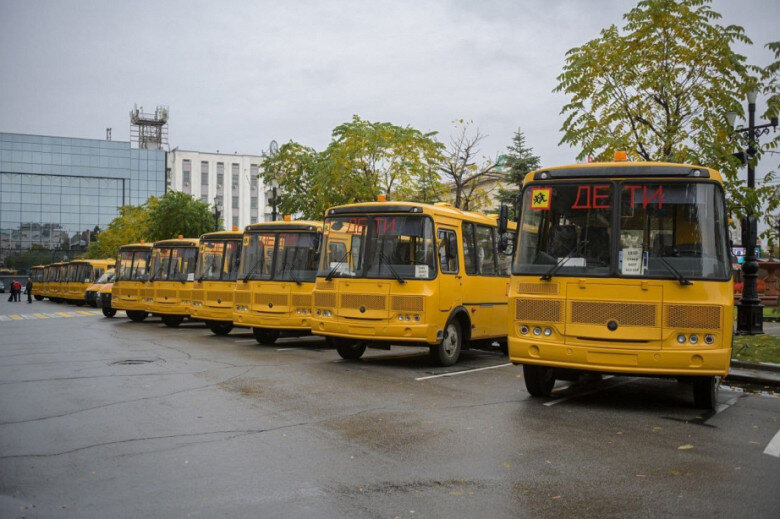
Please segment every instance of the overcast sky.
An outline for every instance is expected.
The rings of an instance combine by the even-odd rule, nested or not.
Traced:
[[[135,102],[150,112],[158,104],[170,106],[170,146],[188,150],[258,153],[274,138],[281,143],[292,139],[321,150],[329,141],[331,129],[357,114],[366,119],[413,126],[424,131],[438,131],[445,142],[456,118],[472,119],[487,136],[482,152],[493,155],[504,150],[518,126],[547,165],[574,162],[576,151],[558,146],[564,96],[552,93],[567,50],[597,36],[600,29],[616,22],[637,2],[617,0],[315,2],[137,1],[52,2],[0,0],[0,131],[104,139],[106,127],[112,127],[114,140],[129,139],[129,111]],[[721,23],[742,25],[755,45],[740,49],[755,63],[763,66],[772,60],[763,44],[780,38],[780,2],[769,0],[717,0],[713,6],[725,16]]]

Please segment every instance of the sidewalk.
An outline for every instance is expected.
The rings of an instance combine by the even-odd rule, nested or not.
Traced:
[[[761,362],[743,361],[732,359],[730,371],[727,379],[735,380],[763,385],[769,385],[780,387],[780,364]],[[776,337],[780,337],[780,322],[765,322],[763,324],[764,332],[768,335]]]

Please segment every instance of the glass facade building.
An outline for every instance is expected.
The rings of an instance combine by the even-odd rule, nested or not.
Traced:
[[[143,204],[149,196],[161,196],[166,190],[166,151],[131,148],[129,142],[0,133],[0,263],[33,249],[45,249],[52,252],[52,261],[68,258],[85,250],[91,235],[105,228],[118,213],[118,206]]]

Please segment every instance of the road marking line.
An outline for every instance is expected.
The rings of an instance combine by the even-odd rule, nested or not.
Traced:
[[[14,314],[9,315],[9,317],[13,320],[23,320],[23,317],[20,315]]]
[[[35,317],[31,315],[27,314],[20,314],[22,318],[27,320],[31,319],[35,319]]]
[[[627,384],[635,380],[635,378],[629,378],[629,379],[620,381],[612,384],[604,385],[603,387],[599,387],[592,390],[563,397],[543,404],[545,406],[551,406],[569,400],[585,396],[599,392],[603,390],[616,387]]]
[[[62,316],[60,316],[55,313],[47,313],[46,315],[51,318],[59,318]]]
[[[277,348],[276,351],[283,351],[296,350],[300,348]]]
[[[740,397],[736,396],[723,403],[724,404],[719,404],[716,406],[716,410],[715,414],[718,414],[724,411],[732,406],[736,403],[739,398]]]
[[[95,315],[94,313],[89,311],[83,310],[78,310],[80,311],[76,311],[80,314],[89,316],[90,315]]]
[[[7,321],[12,320],[6,315],[0,315],[0,321]]]
[[[58,315],[61,317],[65,317],[67,318],[72,317],[70,313],[66,312],[57,312],[57,316]]]
[[[34,316],[40,319],[47,319],[50,318],[46,315],[42,313],[35,313]]]
[[[512,366],[512,362],[503,364],[460,371],[446,373],[415,378],[416,381],[428,380],[429,379],[444,377],[449,377],[454,376],[486,370],[494,369],[503,367]]]
[[[767,445],[763,453],[772,456],[776,457],[780,457],[780,430],[779,430],[772,439]]]

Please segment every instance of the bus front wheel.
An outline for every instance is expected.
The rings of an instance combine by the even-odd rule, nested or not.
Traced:
[[[432,362],[438,366],[450,366],[455,364],[459,357],[462,347],[462,333],[460,324],[457,320],[453,320],[447,324],[441,343],[434,345],[430,347],[430,357]]]
[[[38,301],[42,301],[44,298],[44,296],[40,295],[34,295],[35,300]]]
[[[127,310],[126,313],[128,318],[135,322],[142,322],[149,314],[145,311],[131,310]]]
[[[216,335],[220,336],[224,336],[229,334],[233,327],[233,323],[224,323],[210,322],[208,325],[211,331]]]
[[[366,344],[361,341],[357,341],[349,339],[338,339],[334,338],[333,341],[334,342],[338,353],[344,360],[358,360],[364,353],[366,349]]]
[[[527,391],[534,397],[545,397],[550,395],[555,383],[555,375],[553,367],[523,364],[523,373]]]
[[[162,316],[161,321],[168,327],[174,328],[179,326],[183,322],[184,318],[181,316]]]
[[[694,404],[696,408],[703,409],[714,410],[717,404],[718,381],[716,377],[712,376],[701,376],[693,378],[693,388]]]
[[[106,307],[102,308],[102,312],[105,317],[110,318],[114,317],[117,312],[117,309],[105,308]]]
[[[280,335],[279,330],[271,330],[260,328],[253,328],[253,334],[258,343],[264,345],[270,345],[274,344]]]

